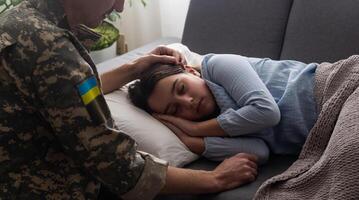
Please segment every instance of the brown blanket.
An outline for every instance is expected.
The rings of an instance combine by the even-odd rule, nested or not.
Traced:
[[[257,192],[254,199],[278,199],[282,200],[293,199],[355,199],[359,199],[359,56],[351,56],[349,59],[339,61],[333,64],[327,63],[323,63],[319,65],[316,72],[315,95],[318,108],[320,113],[317,121],[309,135],[298,159],[292,166],[283,173],[272,178],[263,183]]]

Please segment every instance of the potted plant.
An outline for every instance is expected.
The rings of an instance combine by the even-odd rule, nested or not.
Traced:
[[[23,0],[0,0],[0,15],[8,9],[13,7],[14,6],[15,6],[21,2]]]
[[[114,11],[108,16],[107,17],[101,25],[93,29],[91,29],[98,33],[102,36],[97,43],[92,46],[90,50],[90,54],[92,58],[96,64],[104,61],[114,57],[117,55],[117,43],[118,39],[120,36],[120,32],[112,23],[116,21],[118,19],[120,19],[120,14]],[[146,0],[141,0],[142,5],[145,7],[146,5]],[[133,1],[131,0],[129,2],[129,6],[132,7]],[[124,39],[121,41],[124,42]]]
[[[90,51],[90,55],[94,61],[95,63],[99,63],[108,59],[115,57],[117,54],[117,48],[116,43],[119,37],[120,33],[118,29],[111,23],[107,20],[105,20],[101,25],[93,29],[92,30],[100,34],[101,38],[91,47]]]

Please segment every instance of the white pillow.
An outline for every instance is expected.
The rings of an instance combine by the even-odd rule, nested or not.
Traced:
[[[116,91],[106,95],[105,96],[113,118],[119,129],[133,138],[138,144],[138,149],[152,154],[161,159],[168,161],[171,166],[181,167],[197,159],[199,157],[190,151],[177,137],[173,132],[160,122],[144,111],[134,106],[127,97],[127,92],[123,90],[116,90]]]

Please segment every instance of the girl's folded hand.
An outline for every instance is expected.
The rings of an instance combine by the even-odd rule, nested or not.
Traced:
[[[185,119],[169,115],[157,114],[153,114],[154,117],[159,120],[163,121],[168,122],[174,125],[190,136],[203,136],[200,134],[199,125],[200,122],[198,122],[190,121]]]
[[[160,120],[169,122],[174,125],[180,129],[188,135],[195,137],[228,137],[228,136],[225,132],[219,125],[219,124],[215,118],[204,121],[198,122],[194,121],[190,121],[185,119],[169,115],[157,114],[152,114],[155,118]]]

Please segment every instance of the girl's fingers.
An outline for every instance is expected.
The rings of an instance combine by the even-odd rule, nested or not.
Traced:
[[[162,120],[168,121],[176,125],[180,125],[182,124],[184,120],[180,118],[168,115],[156,114],[154,115],[160,119],[164,119]]]

